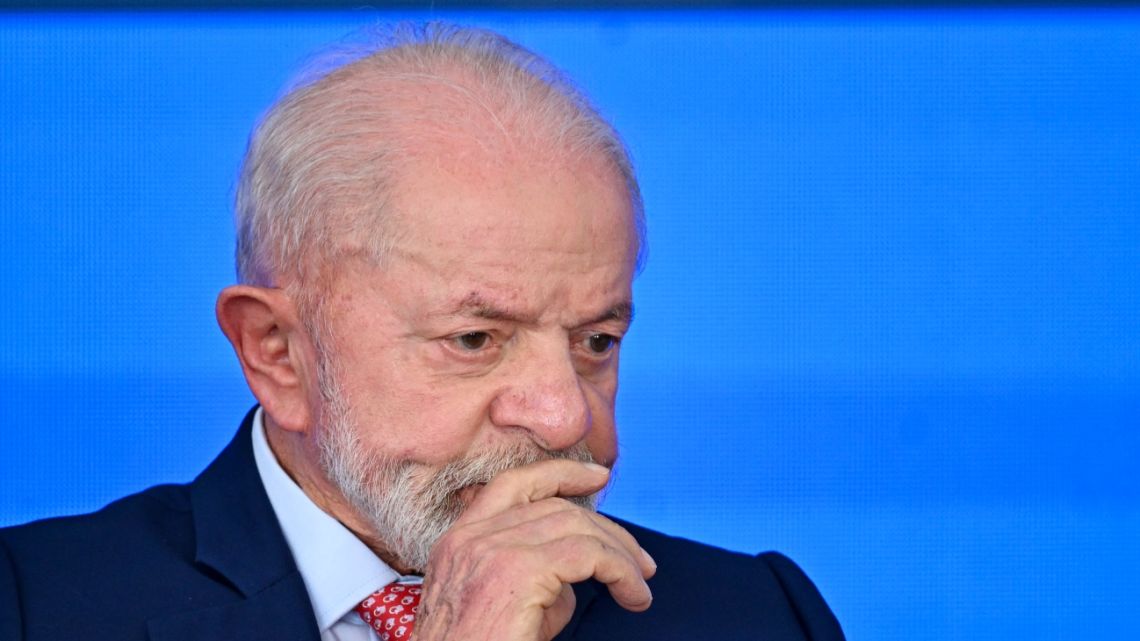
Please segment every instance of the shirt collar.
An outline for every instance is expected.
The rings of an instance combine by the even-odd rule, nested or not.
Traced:
[[[269,446],[265,433],[263,410],[258,407],[253,424],[253,448],[256,465],[268,497],[308,592],[318,625],[323,633],[375,590],[399,579],[400,575],[382,561],[345,526],[319,508],[283,470]]]

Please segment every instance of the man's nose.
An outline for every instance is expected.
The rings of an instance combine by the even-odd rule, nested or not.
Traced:
[[[517,361],[511,365],[507,383],[497,394],[490,407],[490,417],[493,423],[501,427],[513,427],[528,430],[540,445],[550,450],[563,450],[583,440],[590,431],[592,420],[589,405],[578,374],[574,368],[567,340],[562,340],[560,347],[551,341],[544,345],[532,345],[523,353],[515,354]]]

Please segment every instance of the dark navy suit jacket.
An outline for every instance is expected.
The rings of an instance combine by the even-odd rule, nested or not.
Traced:
[[[251,446],[251,412],[231,444],[192,484],[158,486],[118,501],[93,514],[41,521],[0,531],[0,641],[105,641],[214,641],[228,639],[279,641],[318,641],[319,634],[307,593],[258,476]],[[622,523],[660,565],[650,584],[655,600],[647,613],[630,613],[617,606],[600,583],[586,582],[575,586],[576,614],[557,640],[688,641],[699,639],[842,640],[838,623],[810,580],[787,558],[772,552],[754,557],[733,553]]]

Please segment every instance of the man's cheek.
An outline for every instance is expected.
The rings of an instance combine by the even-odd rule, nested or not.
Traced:
[[[618,454],[617,439],[613,424],[601,426],[595,425],[585,440],[586,446],[594,462],[611,468],[616,462]]]

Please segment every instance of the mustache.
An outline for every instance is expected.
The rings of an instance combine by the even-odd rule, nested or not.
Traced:
[[[512,445],[454,460],[445,464],[433,474],[433,482],[424,488],[425,498],[447,505],[452,510],[462,509],[463,505],[459,495],[462,490],[473,485],[486,484],[505,471],[548,460],[569,460],[579,462],[595,462],[594,458],[583,442],[564,450],[548,450],[532,443],[517,443]],[[593,508],[595,501],[592,496],[580,497],[563,497],[582,507]]]

